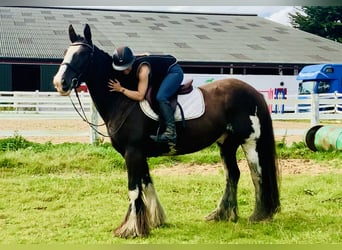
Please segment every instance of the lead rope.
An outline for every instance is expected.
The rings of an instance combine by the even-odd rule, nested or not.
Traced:
[[[75,110],[84,122],[86,122],[95,132],[104,137],[111,137],[109,136],[104,134],[98,130],[98,127],[106,125],[104,124],[106,123],[99,124],[95,124],[89,121],[85,113],[85,111],[82,104],[77,91],[76,88],[74,88],[75,94],[77,98],[79,106],[80,106],[82,113],[79,111],[74,102],[70,96],[69,94],[69,98]]]

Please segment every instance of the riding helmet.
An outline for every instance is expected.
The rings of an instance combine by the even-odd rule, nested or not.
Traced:
[[[131,66],[134,63],[135,57],[132,50],[128,47],[124,46],[122,47],[120,47],[116,48],[113,54],[113,68],[116,70],[121,71],[125,70]]]

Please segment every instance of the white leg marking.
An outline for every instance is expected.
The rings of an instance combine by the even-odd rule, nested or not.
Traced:
[[[134,236],[132,237],[138,236],[142,233],[140,231],[139,233],[139,228],[137,222],[137,217],[135,204],[135,200],[137,199],[139,195],[139,191],[138,186],[135,190],[129,191],[129,193],[128,194],[131,206],[131,210],[129,215],[127,219],[125,224],[121,226],[121,227],[116,233],[120,234],[118,235],[123,235],[124,237],[129,236]]]
[[[139,195],[139,190],[137,186],[135,190],[129,191],[129,194],[128,195],[131,202],[131,203],[135,201],[138,197]]]
[[[135,201],[138,197],[139,195],[139,191],[138,186],[135,190],[129,191],[129,198],[131,206],[131,210],[130,215],[129,217],[136,218],[136,212]]]
[[[143,184],[143,193],[142,199],[146,206],[149,211],[150,217],[150,222],[152,227],[156,227],[161,225],[165,223],[166,219],[166,217],[163,209],[160,203],[157,195],[153,185],[154,184],[150,183],[147,186]]]
[[[254,132],[250,134],[249,138],[245,140],[247,141],[242,145],[242,147],[247,157],[247,159],[250,163],[251,164],[257,168],[255,169],[260,177],[261,173],[262,175],[260,164],[259,166],[259,161],[258,154],[256,150],[256,144],[257,140],[260,136],[261,133],[260,128],[260,122],[257,116],[250,116],[250,119],[252,123],[252,127],[254,130]]]

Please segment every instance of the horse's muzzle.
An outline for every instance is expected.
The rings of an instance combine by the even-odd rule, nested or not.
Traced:
[[[55,89],[61,94],[59,95],[65,96],[69,95],[71,91],[71,88],[70,88],[64,84],[65,82],[65,80],[63,79],[59,79],[56,77],[54,77],[53,82]]]

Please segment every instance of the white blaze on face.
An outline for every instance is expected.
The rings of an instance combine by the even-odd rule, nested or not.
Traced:
[[[68,94],[63,89],[62,82],[63,84],[63,76],[67,68],[67,65],[70,64],[74,55],[79,49],[80,46],[71,46],[67,50],[62,63],[53,79],[53,83],[58,92],[59,92],[62,94]]]

